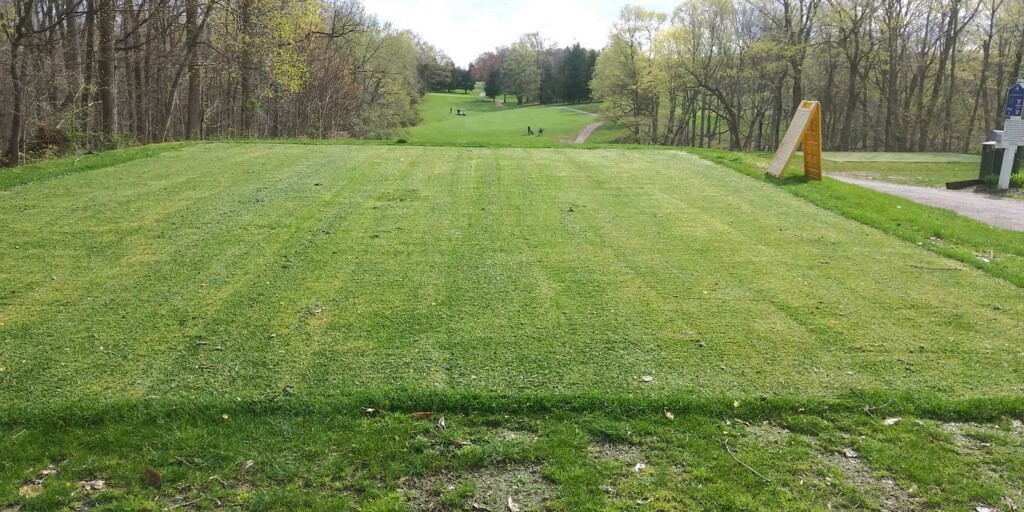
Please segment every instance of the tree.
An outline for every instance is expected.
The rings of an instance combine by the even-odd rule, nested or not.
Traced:
[[[510,47],[502,62],[502,75],[505,80],[505,91],[516,96],[517,101],[520,105],[539,100],[541,73],[539,57],[544,45],[538,33],[524,34]]]
[[[456,89],[463,90],[465,94],[475,89],[476,84],[471,75],[470,69],[456,68],[453,74],[453,78],[450,90],[454,90]]]
[[[654,38],[667,17],[663,14],[633,6],[622,8],[618,20],[614,23],[608,46],[603,50],[597,60],[592,86],[595,94],[603,99],[602,112],[629,129],[636,142],[651,143],[657,140],[659,107],[659,79],[654,64]]]
[[[485,80],[484,89],[485,96],[494,100],[502,91],[501,86],[502,82],[501,69],[497,68],[492,70]]]

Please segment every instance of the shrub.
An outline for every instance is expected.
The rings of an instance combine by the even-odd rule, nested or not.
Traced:
[[[1013,188],[1024,189],[1024,172],[1019,172],[1019,173],[1012,175],[1010,181],[1010,187]]]

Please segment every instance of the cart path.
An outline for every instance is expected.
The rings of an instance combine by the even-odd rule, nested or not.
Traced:
[[[585,127],[583,131],[580,133],[574,141],[575,144],[580,144],[585,143],[588,137],[599,127],[605,123],[603,122],[597,122],[589,125]]]
[[[936,188],[897,184],[840,175],[832,175],[837,180],[905,198],[915,202],[950,210],[992,226],[1018,231],[1024,231],[1024,200],[974,192],[970,190],[956,191]]]

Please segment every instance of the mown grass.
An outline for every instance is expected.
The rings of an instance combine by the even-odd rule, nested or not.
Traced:
[[[443,148],[384,145],[274,144],[193,144],[149,158],[114,160],[78,174],[36,169],[45,179],[0,189],[0,282],[0,504],[28,510],[281,509],[341,510],[469,509],[475,500],[498,511],[509,495],[531,508],[558,510],[886,509],[893,498],[925,508],[970,508],[1019,499],[1024,476],[1021,384],[1024,299],[1016,280],[1021,265],[1003,253],[1021,241],[1000,230],[984,231],[957,216],[835,182],[759,181],[678,151]],[[699,150],[699,154],[757,178],[763,157]],[[992,266],[950,255],[996,250]],[[164,475],[159,490],[144,483],[147,467]],[[949,230],[941,240],[914,239],[934,227]],[[104,491],[85,491],[79,481],[105,479]],[[58,471],[26,489],[51,464]],[[416,420],[409,413],[428,410],[435,416]]]
[[[444,94],[436,93],[427,95],[422,107],[424,123],[405,130],[401,137],[412,144],[456,146],[508,147],[556,147],[564,144],[563,139],[573,139],[589,124],[598,121],[596,116],[560,106],[534,105],[516,108],[497,105],[488,99],[457,94]],[[467,116],[457,116],[454,111],[461,107],[468,110]],[[532,136],[527,133],[527,126],[535,132]],[[539,128],[545,129],[542,135],[538,133]],[[449,109],[453,109],[453,113],[448,115]]]
[[[976,155],[953,153],[923,152],[878,152],[860,151],[856,152],[848,151],[826,151],[823,155],[825,159],[834,162],[877,162],[900,163],[952,163],[973,164],[977,166],[980,162],[980,157]]]
[[[863,413],[779,411],[769,417],[749,416],[742,409],[721,415],[654,412],[623,416],[596,411],[516,415],[435,411],[431,418],[417,419],[407,412],[309,409],[282,398],[258,404],[205,408],[186,405],[178,412],[107,414],[89,424],[45,422],[3,425],[0,449],[0,500],[27,510],[79,509],[102,510],[218,509],[289,510],[471,510],[475,502],[499,511],[510,497],[529,509],[566,510],[878,509],[909,508],[971,508],[1021,502],[1020,486],[1024,483],[1024,455],[1021,426],[1007,418],[984,424],[951,422],[903,415],[895,425],[884,425],[885,403],[872,415]],[[149,468],[161,474],[161,486],[156,490],[144,476]],[[80,481],[104,480],[105,490],[86,491]],[[13,489],[26,481],[21,493],[39,493],[28,498]],[[55,473],[39,479],[41,469],[56,469]],[[445,429],[437,426],[443,414]]]
[[[173,143],[156,144],[128,147],[109,151],[64,157],[52,160],[11,168],[0,168],[0,189],[8,188],[35,181],[44,180],[68,174],[102,168],[143,158],[147,158],[159,155],[166,152],[185,147],[188,143],[177,142]]]
[[[821,182],[808,181],[796,175],[799,162],[794,164],[787,177],[781,180],[766,177],[764,172],[771,158],[770,154],[740,153],[717,150],[692,148],[687,151],[783,189],[818,206],[865,224],[939,254],[962,262],[1004,279],[1019,287],[1024,285],[1024,234],[990,226],[947,210],[926,206],[904,199],[827,178],[832,169],[826,165],[826,179]]]
[[[859,162],[826,160],[825,164],[830,173],[840,173],[844,175],[859,178],[872,179],[902,184],[943,188],[947,182],[964,181],[978,178],[979,166],[978,162],[970,163],[958,163],[882,162]]]

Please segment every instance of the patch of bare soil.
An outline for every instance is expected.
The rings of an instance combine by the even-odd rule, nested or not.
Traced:
[[[534,510],[555,498],[555,487],[540,474],[539,465],[508,465],[480,469],[470,473],[460,475],[444,472],[404,480],[399,490],[405,497],[405,501],[415,511],[479,510],[508,511],[508,501],[510,497],[524,510]],[[467,484],[473,488],[472,497],[461,503],[452,503],[462,501],[456,496],[463,484]]]
[[[632,470],[639,464],[644,462],[644,458],[643,453],[639,446],[627,444],[616,444],[603,442],[599,442],[588,445],[588,454],[595,459],[620,463]]]
[[[881,509],[889,512],[912,511],[920,509],[919,499],[913,496],[911,492],[903,488],[891,478],[876,475],[866,463],[860,459],[848,457],[842,454],[832,453],[834,454],[823,454],[822,457],[826,462],[839,468],[846,483],[856,488],[863,494],[874,499],[879,504]]]
[[[747,426],[746,429],[750,436],[763,445],[768,444],[782,444],[792,433],[784,428],[767,422],[760,424]]]

